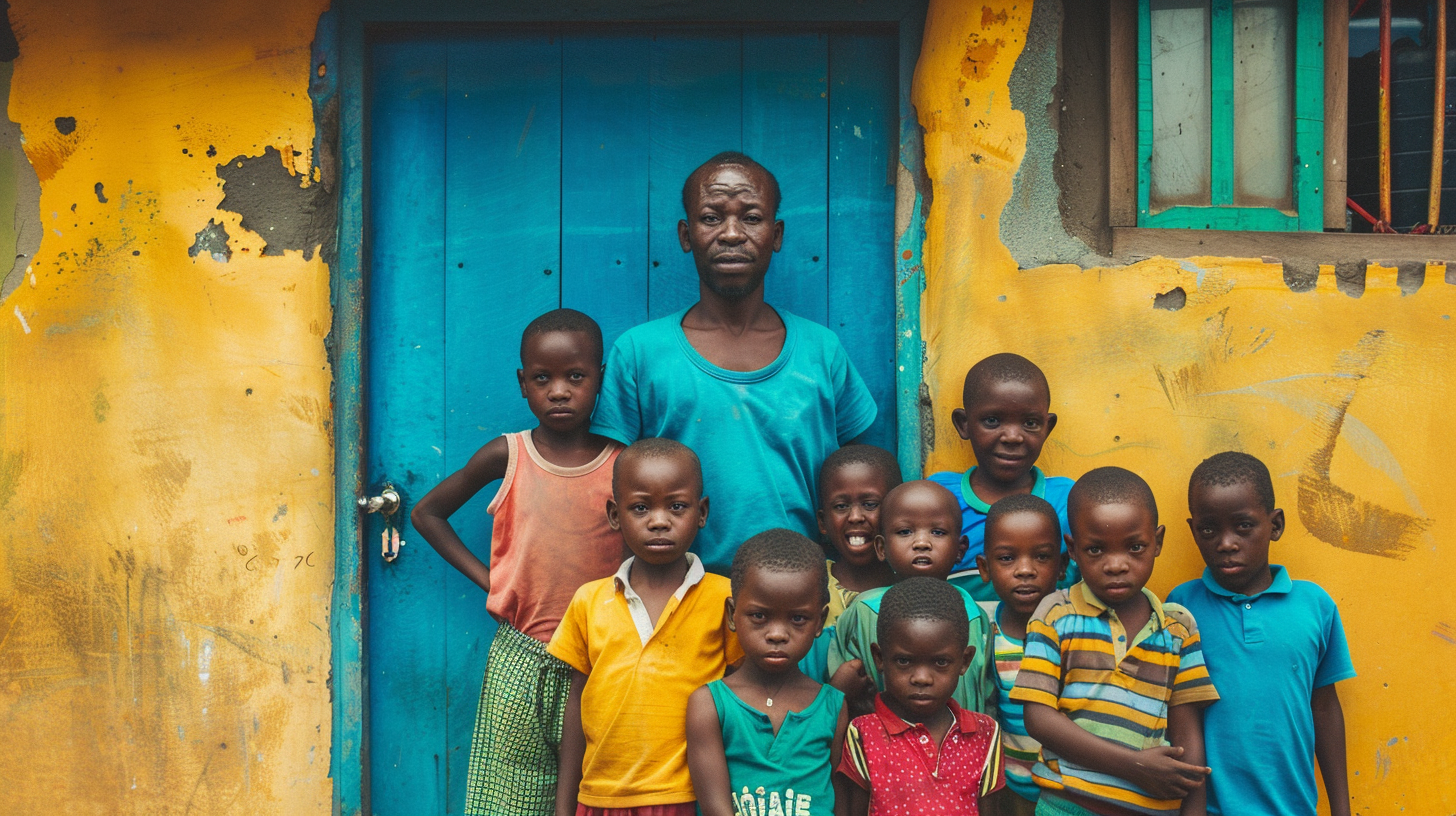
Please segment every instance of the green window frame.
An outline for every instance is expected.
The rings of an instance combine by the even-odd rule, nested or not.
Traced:
[[[1275,208],[1234,205],[1234,0],[1210,0],[1209,36],[1210,68],[1210,206],[1175,205],[1153,213],[1150,202],[1154,125],[1152,91],[1153,86],[1151,0],[1138,0],[1138,65],[1137,84],[1138,182],[1137,223],[1138,227],[1279,231],[1319,231],[1323,229],[1324,125],[1324,0],[1295,0],[1294,71],[1294,134],[1292,178],[1294,213]]]

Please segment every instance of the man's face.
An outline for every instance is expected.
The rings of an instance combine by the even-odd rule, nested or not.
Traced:
[[[686,219],[679,222],[678,231],[683,251],[692,253],[702,286],[726,300],[739,300],[761,289],[772,257],[782,247],[783,223],[776,220],[772,203],[768,196],[767,178],[761,170],[734,165],[726,165],[701,173],[696,183],[690,186]]]

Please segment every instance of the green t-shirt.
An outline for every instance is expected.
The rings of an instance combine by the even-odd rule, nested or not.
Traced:
[[[808,814],[812,816],[832,816],[834,805],[830,760],[831,750],[845,695],[826,684],[807,709],[787,714],[776,735],[768,716],[745,703],[720,680],[708,684],[720,720],[735,814]]]
[[[875,666],[869,645],[877,641],[877,626],[880,604],[887,586],[863,591],[838,619],[833,640],[830,644],[827,671],[830,676],[844,663],[854,659],[861,659],[868,674],[880,690],[884,690],[883,678]],[[970,624],[968,645],[977,647],[969,669],[961,678],[952,698],[965,709],[994,715],[994,688],[991,682],[989,667],[992,659],[989,637],[991,626],[989,618],[973,597],[962,588],[956,587],[963,597]]]

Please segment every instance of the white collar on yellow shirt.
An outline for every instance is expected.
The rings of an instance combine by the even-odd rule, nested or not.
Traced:
[[[635,556],[626,559],[614,576],[617,588],[623,592],[634,625],[644,646],[653,635],[654,625],[639,594],[632,587],[629,580],[631,568],[635,560]],[[694,553],[687,553],[688,569],[683,581],[672,596],[680,602],[687,591],[705,577],[705,570],[699,558]]]

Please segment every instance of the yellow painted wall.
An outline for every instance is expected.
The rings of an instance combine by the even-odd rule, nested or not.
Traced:
[[[1425,286],[1405,297],[1395,285],[1395,269],[1372,267],[1359,299],[1337,292],[1328,267],[1315,291],[1295,294],[1284,285],[1279,265],[1234,258],[1155,259],[1119,269],[1052,266],[1020,271],[999,237],[999,220],[1027,143],[1023,114],[1011,108],[1007,80],[1026,40],[1030,2],[933,0],[914,88],[934,193],[924,250],[927,285],[922,316],[935,434],[927,471],[969,467],[972,453],[949,424],[967,367],[991,352],[1015,351],[1039,363],[1048,376],[1059,421],[1040,462],[1049,473],[1074,477],[1101,465],[1123,465],[1145,476],[1155,490],[1169,533],[1152,585],[1162,595],[1203,568],[1187,528],[1186,476],[1202,458],[1227,448],[1247,451],[1268,463],[1291,527],[1271,553],[1296,576],[1321,583],[1340,604],[1359,678],[1338,685],[1347,716],[1351,787],[1356,813],[1447,814],[1456,808],[1448,761],[1456,752],[1450,702],[1456,690],[1456,605],[1448,585],[1456,569],[1456,520],[1452,516],[1456,440],[1444,408],[1456,401],[1456,287],[1443,282],[1443,266],[1428,266]],[[1180,311],[1154,310],[1152,297],[1175,287],[1189,293]]]
[[[0,809],[8,813],[324,813],[329,807],[328,605],[333,565],[327,266],[316,256],[259,257],[264,241],[221,211],[216,163],[277,148],[303,178],[310,170],[309,44],[325,0],[262,3],[14,0],[9,15],[21,42],[8,105],[41,183],[44,238],[29,275],[0,309],[0,742],[16,767],[0,787]],[[1342,605],[1360,678],[1343,684],[1356,812],[1450,813],[1456,796],[1441,770],[1456,749],[1450,718],[1456,613],[1442,580],[1456,571],[1448,463],[1456,460],[1456,436],[1438,424],[1456,394],[1455,291],[1434,267],[1420,292],[1402,297],[1390,269],[1373,269],[1363,297],[1340,295],[1327,278],[1315,292],[1290,293],[1277,266],[1232,258],[1159,259],[1116,270],[1055,266],[1019,272],[997,231],[1027,139],[1022,114],[1011,109],[1007,81],[1025,40],[1029,2],[934,0],[914,89],[934,192],[924,254],[928,285],[923,314],[936,443],[928,454],[931,469],[967,467],[970,453],[948,424],[965,368],[992,351],[1021,351],[1046,368],[1061,421],[1042,459],[1048,472],[1074,476],[1103,463],[1135,468],[1155,486],[1171,533],[1153,586],[1161,593],[1197,573],[1199,562],[1183,523],[1186,474],[1205,454],[1238,447],[1268,461],[1293,527],[1274,552],[1298,576],[1321,582]],[[195,233],[214,218],[232,234],[230,262],[186,254]],[[1153,310],[1152,297],[1180,285],[1190,294],[1182,311]],[[62,136],[54,119],[75,116],[76,132]]]
[[[297,169],[307,174],[315,126],[307,92],[311,40],[327,0],[162,3],[145,0],[11,0],[10,18],[21,42],[8,105],[41,182],[44,238],[29,275],[0,307],[0,744],[11,767],[0,787],[0,810],[9,813],[324,813],[331,806],[328,605],[333,571],[330,377],[323,340],[330,323],[327,267],[296,252],[260,259],[261,238],[240,228],[237,216],[219,211],[218,161],[293,146]],[[221,220],[233,237],[231,262],[187,256],[195,233],[211,219]],[[75,133],[61,135],[55,118],[76,117]]]

